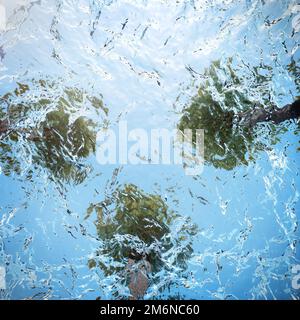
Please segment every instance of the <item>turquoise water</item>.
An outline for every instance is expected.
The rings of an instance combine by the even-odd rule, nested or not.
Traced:
[[[253,101],[264,104],[267,99],[280,107],[292,102],[299,96],[299,74],[288,70],[292,60],[299,67],[300,4],[296,1],[252,1],[124,0],[4,1],[7,19],[5,30],[0,31],[0,81],[1,109],[4,114],[11,112],[11,119],[17,138],[2,136],[2,142],[12,150],[2,147],[0,162],[0,265],[6,268],[6,290],[0,290],[0,299],[121,299],[130,297],[130,291],[121,271],[117,270],[113,253],[96,255],[108,244],[98,228],[96,211],[86,218],[88,206],[109,198],[117,205],[119,200],[113,193],[127,185],[134,185],[146,196],[159,195],[169,211],[178,215],[168,223],[167,233],[157,240],[162,267],[148,274],[148,286],[143,299],[299,299],[299,289],[292,288],[293,266],[300,264],[299,237],[299,138],[295,121],[288,121],[277,126],[276,143],[270,143],[270,124],[259,127],[255,143],[265,141],[267,147],[256,153],[254,162],[239,163],[230,170],[215,166],[206,161],[202,174],[188,177],[181,165],[100,165],[96,158],[97,148],[82,156],[72,149],[76,141],[61,137],[64,125],[59,123],[61,141],[48,139],[49,144],[35,141],[41,126],[50,121],[47,115],[57,109],[58,102],[64,100],[64,112],[72,123],[80,117],[92,120],[96,131],[104,126],[115,128],[121,120],[127,120],[129,128],[175,128],[186,108],[209,77],[206,71],[214,61],[219,61],[221,67],[217,71],[223,84],[222,92],[233,86],[228,72],[221,72],[232,58],[232,67],[242,81],[236,89]],[[209,87],[216,101],[223,101],[212,81]],[[118,262],[121,270],[126,268],[128,257],[125,253]],[[104,104],[96,108],[88,97],[96,97]],[[197,231],[181,236],[181,230],[188,231],[193,225]],[[110,274],[106,273],[100,262],[113,269]],[[139,239],[138,243],[151,251],[150,245]],[[160,244],[167,240],[173,245],[164,249]],[[188,246],[190,252],[183,258],[178,257]],[[124,233],[116,231],[114,236],[120,236],[121,247]],[[73,168],[75,174],[71,174],[59,168]],[[89,266],[89,261],[96,262],[96,267]],[[9,99],[3,98],[9,92]]]

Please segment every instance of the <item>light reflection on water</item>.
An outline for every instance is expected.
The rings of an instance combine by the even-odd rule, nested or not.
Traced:
[[[250,132],[228,130],[223,114],[244,111],[255,103],[283,106],[294,101],[299,94],[299,4],[295,1],[152,1],[87,1],[23,1],[7,2],[7,31],[1,33],[0,93],[2,97],[0,115],[2,122],[9,113],[10,129],[1,137],[0,172],[0,265],[6,266],[7,291],[0,291],[0,298],[66,299],[125,298],[129,296],[127,267],[129,259],[140,262],[139,255],[146,254],[152,268],[144,298],[221,299],[291,299],[299,297],[299,292],[291,287],[292,266],[299,263],[299,152],[299,126],[294,122],[285,122],[275,126],[265,122]],[[206,123],[208,148],[204,172],[199,176],[189,178],[179,166],[100,166],[95,159],[94,135],[101,127],[114,126],[121,120],[127,120],[130,127],[150,128],[157,127],[173,128],[185,122],[183,116],[188,116],[188,124],[199,124],[196,111],[204,101],[217,106],[208,110],[212,115],[211,121]],[[215,128],[220,125],[221,118],[222,131]]]

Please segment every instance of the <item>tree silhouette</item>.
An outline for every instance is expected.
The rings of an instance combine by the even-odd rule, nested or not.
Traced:
[[[259,123],[267,122],[273,124],[267,127],[269,143],[275,143],[279,129],[274,126],[287,120],[296,119],[300,116],[300,109],[299,100],[282,108],[275,107],[270,100],[268,84],[271,79],[268,75],[271,71],[270,67],[264,65],[254,68],[253,72],[254,76],[253,83],[253,87],[261,92],[262,102],[254,102],[250,99],[245,86],[244,79],[237,76],[237,72],[232,68],[232,59],[228,59],[226,65],[222,67],[219,61],[213,62],[209,68],[205,70],[204,75],[207,80],[199,86],[198,95],[193,98],[191,104],[184,108],[182,116],[178,124],[178,128],[182,131],[187,128],[192,129],[204,129],[204,159],[215,167],[230,170],[241,164],[247,164],[255,159],[256,152],[266,149],[266,145],[257,141],[257,135],[261,134]],[[260,69],[265,71],[264,75],[260,74]]]
[[[88,103],[96,110],[107,114],[108,110],[103,105],[101,99],[88,96],[85,91],[74,88],[64,88],[58,95],[56,85],[40,80],[33,83],[33,93],[38,92],[33,100],[29,85],[19,83],[14,92],[8,93],[1,98],[0,121],[0,146],[1,152],[0,161],[3,165],[3,171],[7,176],[13,172],[20,173],[22,164],[18,159],[18,154],[13,150],[14,144],[21,141],[29,147],[33,165],[46,168],[50,173],[50,178],[65,181],[79,183],[83,181],[89,171],[87,166],[83,164],[81,160],[88,157],[95,149],[96,124],[84,116],[77,115],[84,105]]]
[[[191,223],[190,219],[186,218],[184,224],[177,232],[176,237],[172,236],[171,231],[171,224],[180,216],[169,209],[165,203],[159,195],[145,193],[136,186],[132,184],[128,184],[122,188],[118,188],[111,197],[99,203],[91,204],[87,211],[87,217],[95,212],[97,216],[96,224],[99,237],[102,241],[102,245],[94,259],[89,260],[89,267],[93,268],[98,265],[106,275],[119,274],[120,276],[128,286],[134,299],[142,298],[148,286],[148,280],[147,275],[151,272],[155,274],[164,266],[166,268],[168,256],[173,251],[172,264],[184,270],[188,259],[193,251],[192,246],[192,237],[197,233],[197,226]]]

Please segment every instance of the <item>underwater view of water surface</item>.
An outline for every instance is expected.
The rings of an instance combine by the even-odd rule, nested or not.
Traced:
[[[299,213],[300,182],[299,107],[300,91],[300,2],[294,0],[6,0],[0,0],[0,51],[0,266],[2,274],[0,299],[228,299],[299,299],[300,247]],[[188,163],[152,163],[151,158],[166,159],[166,151],[150,152],[150,145],[137,143],[144,132],[150,141],[152,129],[182,132],[186,129],[202,129],[204,134],[203,170],[187,175]],[[129,157],[135,161],[126,163],[118,151],[125,139],[133,152]],[[127,126],[127,132],[108,140],[102,139],[107,132],[118,132],[121,124]],[[100,152],[105,144],[107,151],[101,157],[116,161],[102,164]],[[190,144],[195,148],[197,144],[194,135]]]

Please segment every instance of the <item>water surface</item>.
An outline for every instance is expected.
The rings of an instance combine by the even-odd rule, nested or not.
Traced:
[[[149,252],[153,267],[144,299],[299,299],[299,290],[292,289],[292,266],[299,264],[299,126],[293,120],[277,125],[266,123],[258,126],[250,140],[242,134],[245,151],[229,163],[213,152],[213,158],[222,162],[206,161],[203,173],[197,176],[186,176],[182,166],[169,165],[100,165],[96,160],[95,133],[103,127],[115,128],[120,120],[127,120],[129,128],[177,128],[185,111],[203,90],[226,110],[243,111],[246,105],[242,97],[251,102],[250,108],[259,103],[267,107],[270,102],[280,107],[292,102],[300,95],[299,58],[300,4],[295,0],[274,1],[270,0],[213,0],[70,0],[4,1],[8,18],[6,29],[0,32],[0,120],[9,117],[14,130],[2,135],[0,149],[0,264],[6,268],[7,290],[0,290],[0,299],[122,299],[131,296],[124,275],[130,252]],[[152,220],[147,234],[137,230],[138,223],[115,217],[117,211],[137,217],[126,203]],[[242,149],[240,142],[232,145],[230,154]],[[233,92],[226,103],[225,92]],[[127,251],[124,240],[129,241]]]

